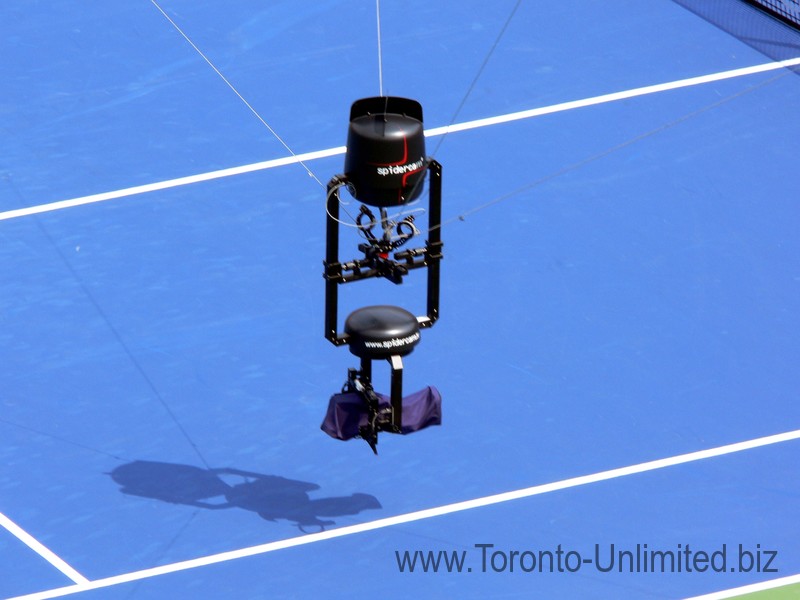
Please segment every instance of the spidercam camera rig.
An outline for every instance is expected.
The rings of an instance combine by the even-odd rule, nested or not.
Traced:
[[[426,156],[421,104],[411,99],[383,96],[358,100],[351,107],[344,175],[333,176],[327,186],[326,255],[324,263],[325,295],[325,337],[336,346],[348,345],[351,353],[360,358],[360,369],[350,369],[342,392],[331,397],[322,429],[332,437],[343,440],[359,437],[365,439],[376,454],[379,431],[407,434],[441,422],[441,395],[431,386],[414,394],[403,397],[403,357],[411,353],[420,340],[420,329],[432,327],[439,317],[440,266],[442,256],[441,225],[441,164]],[[338,297],[340,285],[372,278],[382,278],[399,285],[411,270],[427,268],[427,309],[425,315],[416,316],[401,307],[388,305],[368,306],[355,310],[346,318],[343,332],[339,332]],[[354,224],[366,241],[357,246],[362,256],[343,263],[339,257],[340,191],[343,187],[362,203]],[[403,206],[421,196],[425,174],[429,174],[428,224],[427,239],[423,247],[400,249],[419,234],[412,214],[398,219],[389,216],[387,208]],[[389,397],[375,392],[372,382],[373,360],[388,360],[391,370],[390,393]],[[377,217],[370,206],[379,209]]]

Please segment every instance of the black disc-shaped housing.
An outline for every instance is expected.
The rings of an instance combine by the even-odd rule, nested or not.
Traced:
[[[420,328],[417,318],[411,313],[400,307],[387,305],[362,307],[350,314],[346,319],[344,328],[350,350],[355,355],[362,358],[377,359],[384,359],[394,355],[402,356],[410,353],[420,340]]]
[[[351,185],[350,189],[356,199],[365,204],[381,207],[402,205],[415,199],[421,194],[427,165],[425,152],[422,108],[418,101],[396,97],[374,97],[357,100],[351,107],[345,162],[345,175]]]

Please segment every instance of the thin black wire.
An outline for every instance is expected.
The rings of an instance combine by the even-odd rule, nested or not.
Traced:
[[[72,275],[90,302],[101,317],[129,360],[151,391],[154,396],[162,406],[205,467],[210,468],[209,464],[195,442],[184,427],[172,409],[163,397],[159,390],[135,356],[104,310],[71,264],[44,227],[39,223],[40,228],[53,246]]]
[[[214,64],[206,55],[164,10],[155,0],[150,1],[162,15],[196,52],[212,69],[254,115],[268,130],[275,138],[297,161],[306,171],[308,175],[314,179],[320,186],[325,187],[322,182],[306,164],[305,162],[299,159],[297,154],[293,150],[274,129],[267,122],[253,106],[244,97],[229,80]]]
[[[0,423],[13,427],[66,444],[74,446],[95,453],[103,455],[122,462],[131,462],[131,459],[123,457],[113,453],[78,442],[38,429],[25,425],[7,420],[7,419],[0,417]]]
[[[462,98],[448,125],[448,127],[454,124],[478,82],[496,49],[499,45],[523,0],[517,0],[492,45],[486,55],[476,74],[470,84],[466,92]],[[446,130],[439,140],[431,156],[435,157],[449,132]]]
[[[781,73],[760,83],[730,95],[707,106],[687,114],[661,126],[632,138],[549,174],[509,192],[504,193],[435,226],[427,228],[428,232],[452,223],[465,221],[468,216],[505,201],[610,155],[625,148],[680,124],[705,112],[768,85],[793,71]],[[522,1],[518,0],[511,11],[455,112],[447,128],[454,124],[467,100],[474,89],[492,55],[502,40]],[[431,157],[435,157],[449,131],[446,129],[436,146]],[[419,179],[416,185],[421,185],[423,178]]]
[[[649,131],[638,135],[623,142],[542,177],[532,182],[496,197],[441,223],[438,227],[443,227],[457,221],[465,221],[466,217],[507,200],[601,159],[641,141],[651,137],[731,101],[760,89],[792,73],[792,71],[786,71],[759,83],[737,92],[699,109],[686,114],[674,120]],[[428,231],[437,228],[432,226]]]
[[[449,127],[453,125],[456,121],[466,103],[476,86],[491,58],[507,31],[523,0],[517,0],[485,56],[481,64],[451,118],[444,133],[439,139],[433,151],[429,156],[430,159],[435,159],[445,139],[449,133]],[[419,177],[409,193],[409,197],[413,197],[419,187],[423,185],[425,177]],[[400,210],[399,217],[405,216],[405,212]]]
[[[189,444],[205,467],[210,468],[209,464],[196,444],[163,397],[154,383],[140,363],[136,358],[108,316],[66,256],[37,216],[35,220],[38,228],[55,250],[63,263],[86,297],[103,320],[109,330],[131,363]],[[21,202],[23,197],[12,180],[10,185]],[[100,452],[121,460],[121,458],[105,452]]]

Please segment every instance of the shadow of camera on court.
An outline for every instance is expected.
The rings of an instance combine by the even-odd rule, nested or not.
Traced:
[[[123,494],[212,510],[219,510],[237,508],[254,512],[266,520],[274,522],[281,520],[289,521],[305,533],[322,530],[336,524],[332,518],[358,514],[363,511],[383,508],[376,497],[367,494],[355,493],[349,496],[312,498],[308,494],[319,489],[317,484],[230,468],[206,469],[188,465],[147,461],[135,461],[118,466],[108,474],[120,487]]]

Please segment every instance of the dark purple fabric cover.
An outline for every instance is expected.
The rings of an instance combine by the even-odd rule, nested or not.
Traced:
[[[367,424],[368,417],[365,403],[359,394],[354,392],[334,394],[330,399],[327,414],[321,426],[322,430],[332,437],[341,440],[347,440],[359,435],[359,428]],[[403,397],[402,433],[406,434],[421,430],[429,426],[441,424],[441,395],[435,387],[429,386],[420,391],[407,396]],[[390,398],[382,394],[377,394],[380,400],[380,407],[390,407]]]

